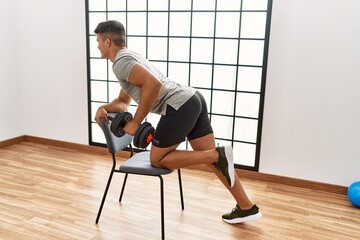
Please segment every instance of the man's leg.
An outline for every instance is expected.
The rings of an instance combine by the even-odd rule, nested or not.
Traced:
[[[224,175],[212,164],[206,164],[217,176],[224,185],[227,188],[234,198],[239,206],[243,209],[248,209],[252,207],[253,205],[246,194],[244,190],[236,173],[235,171],[235,182],[234,187],[230,188]],[[215,142],[214,137],[211,133],[209,135],[199,138],[192,140],[190,143],[193,149],[200,150],[214,149],[215,147]]]
[[[223,220],[229,223],[237,223],[259,219],[261,215],[256,205],[253,205],[247,196],[237,176],[234,172],[232,150],[230,146],[216,148],[214,134],[208,115],[206,101],[198,91],[194,96],[177,111],[168,106],[166,115],[161,117],[154,137],[161,143],[158,146],[152,145],[150,155],[150,159],[153,166],[175,169],[201,164],[207,165],[217,176],[231,193],[237,203],[236,207],[229,213],[222,215]],[[176,150],[180,142],[184,141],[187,136],[194,151],[182,150]]]
[[[233,224],[244,222],[257,220],[261,218],[261,214],[257,206],[252,204],[244,190],[236,173],[235,173],[235,181],[233,187],[230,187],[226,178],[212,163],[218,161],[219,155],[215,148],[215,142],[213,134],[209,134],[205,136],[191,140],[190,143],[194,151],[176,150],[177,145],[169,148],[158,148],[154,146],[151,148],[152,164],[159,167],[165,167],[171,169],[175,169],[200,164],[206,164],[216,175],[229,191],[232,195],[237,203],[236,207],[230,212],[223,215],[222,218],[225,222]]]
[[[250,209],[253,205],[247,196],[240,182],[236,173],[235,174],[235,182],[233,187],[231,189],[225,177],[212,163],[218,161],[219,156],[217,151],[215,149],[215,142],[213,133],[208,135],[189,141],[194,151],[184,150],[176,150],[177,145],[172,146],[168,148],[159,148],[152,145],[151,152],[151,160],[153,165],[159,167],[163,167],[171,169],[176,169],[201,164],[206,164],[217,176],[220,180],[227,188],[230,192],[238,204],[242,209]]]
[[[234,186],[230,187],[224,175],[212,164],[206,164],[217,176],[229,191],[232,195],[237,203],[236,207],[230,212],[223,215],[222,218],[226,223],[234,224],[251,221],[255,221],[261,218],[262,215],[258,207],[251,202],[243,188],[241,183],[236,172],[234,173],[235,181]],[[215,148],[215,142],[213,134],[199,138],[193,139],[190,143],[193,149],[200,150],[212,149]]]
[[[151,162],[153,166],[166,168],[171,169],[177,169],[195,165],[202,164],[210,164],[218,160],[218,153],[215,148],[207,150],[193,150],[195,151],[187,150],[176,150],[179,144],[173,146],[165,148],[160,148],[153,145],[151,147],[150,156]]]

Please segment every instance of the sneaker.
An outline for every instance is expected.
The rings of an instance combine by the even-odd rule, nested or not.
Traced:
[[[233,157],[232,146],[228,145],[224,147],[215,147],[219,154],[219,158],[218,161],[213,163],[214,166],[225,176],[228,183],[231,188],[234,186],[235,180]]]
[[[253,207],[247,210],[241,210],[239,206],[237,204],[236,207],[232,209],[232,212],[224,214],[222,217],[223,221],[224,221],[231,224],[235,224],[245,222],[255,221],[259,220],[262,216],[261,212],[260,212],[258,207],[255,205],[251,206]]]

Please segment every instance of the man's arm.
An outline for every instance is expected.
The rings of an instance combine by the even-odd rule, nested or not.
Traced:
[[[108,112],[124,112],[128,107],[130,105],[131,99],[128,95],[123,92],[123,90],[120,90],[119,96],[111,102],[99,107],[96,113],[95,117],[95,121],[100,125],[100,119],[101,117],[105,117],[106,121],[109,122],[107,115]]]
[[[162,84],[154,75],[140,64],[136,64],[132,69],[130,73],[128,81],[132,84],[137,86],[141,88],[141,93],[139,105],[134,116],[132,121],[127,124],[124,129],[129,135],[134,135],[137,129],[140,125],[143,120],[151,110],[158,98]]]

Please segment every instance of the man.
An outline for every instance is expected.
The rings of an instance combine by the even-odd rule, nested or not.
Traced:
[[[202,95],[195,89],[187,86],[183,86],[171,81],[148,61],[138,54],[127,49],[125,41],[126,34],[124,27],[120,22],[111,20],[100,23],[94,31],[97,35],[98,47],[101,53],[101,57],[108,59],[113,63],[113,70],[121,86],[119,96],[111,102],[100,107],[96,112],[95,119],[99,124],[101,117],[105,117],[108,123],[107,112],[122,112],[127,109],[132,99],[138,103],[138,107],[131,121],[126,124],[124,131],[133,136],[140,125],[149,112],[160,114],[161,118],[157,126],[154,137],[159,144],[151,144],[150,159],[153,166],[171,169],[176,169],[204,163],[212,170],[227,188],[237,202],[236,207],[229,213],[222,215],[223,220],[232,224],[261,219],[261,214],[257,206],[251,203],[234,171],[234,166],[231,146],[216,147],[213,131],[208,116],[206,103]],[[185,150],[177,150],[178,145],[186,139],[188,139],[193,151]]]

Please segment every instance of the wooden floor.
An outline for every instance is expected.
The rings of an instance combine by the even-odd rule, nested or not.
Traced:
[[[75,240],[100,239],[145,240],[160,239],[159,188],[159,178],[138,176],[130,176],[122,203],[117,202],[123,178],[123,174],[115,174],[99,224],[94,223],[111,165],[110,155],[87,152],[29,142],[23,142],[0,149],[0,239],[28,240],[33,239],[68,239]],[[221,220],[221,215],[234,207],[235,203],[227,191],[211,173],[198,170],[182,169],[185,204],[185,211],[181,210],[176,172],[165,177],[165,209],[166,239],[178,240],[183,239],[243,240],[258,239],[337,239],[360,239],[360,209],[351,206],[345,195],[334,194],[284,185],[264,182],[256,180],[241,179],[249,196],[261,209],[263,217],[260,221],[236,225],[228,225]]]

